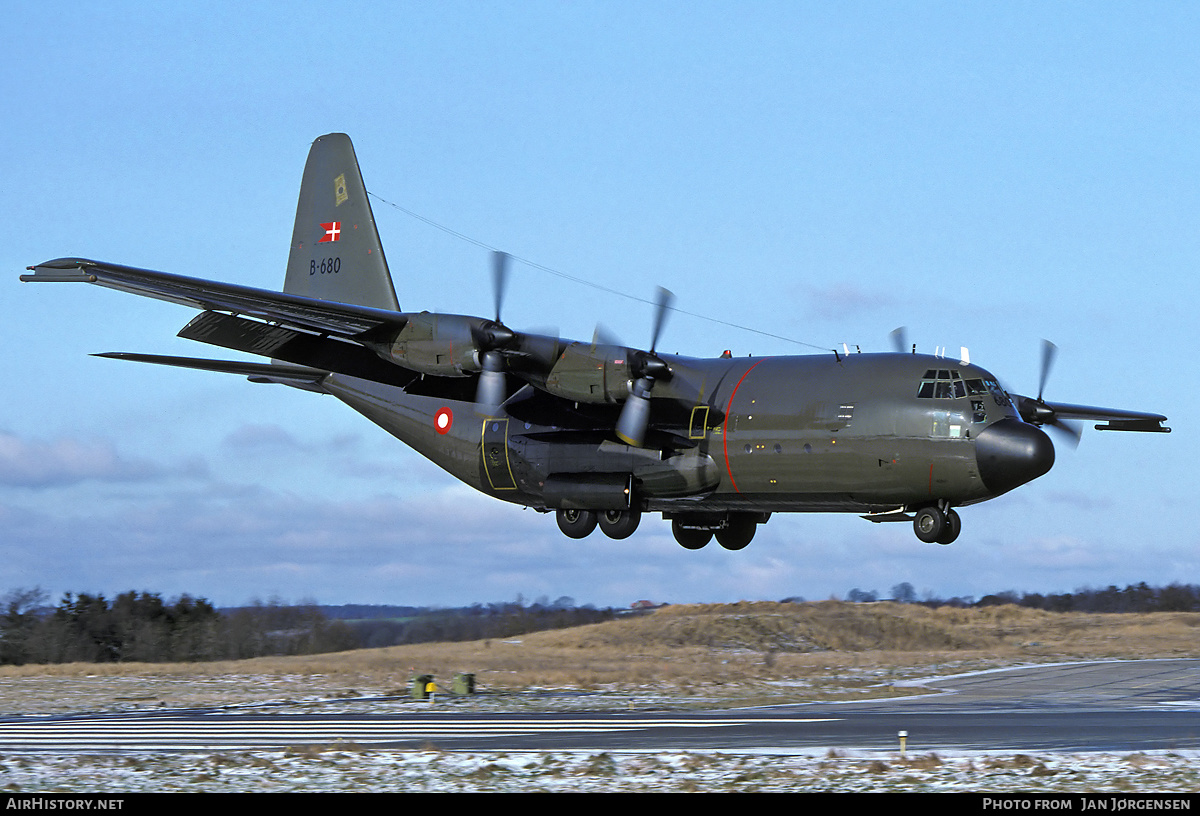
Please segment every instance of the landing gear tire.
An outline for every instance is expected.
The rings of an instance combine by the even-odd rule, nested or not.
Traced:
[[[936,540],[937,544],[947,545],[956,540],[961,530],[961,519],[955,510],[951,509],[945,513],[946,521],[945,527]]]
[[[728,519],[726,527],[717,531],[716,536],[718,542],[724,549],[734,551],[743,549],[750,543],[756,533],[757,523],[753,518],[740,517],[732,514]]]
[[[713,536],[713,531],[704,529],[686,528],[682,526],[680,521],[677,519],[672,521],[672,533],[678,543],[683,547],[690,550],[698,550],[707,545]]]
[[[915,535],[922,541],[928,543],[937,543],[946,531],[948,526],[947,516],[936,506],[926,506],[917,511],[913,523]]]
[[[598,522],[596,513],[592,511],[569,509],[559,509],[556,514],[558,526],[563,534],[572,539],[581,539],[586,537],[594,531]]]
[[[641,513],[640,509],[634,508],[623,510],[611,510],[601,511],[598,515],[598,521],[601,531],[610,538],[616,540],[625,539],[634,533],[639,526]]]

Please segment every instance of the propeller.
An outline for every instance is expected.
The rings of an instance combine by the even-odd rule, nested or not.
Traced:
[[[1034,399],[1018,396],[1018,411],[1024,421],[1037,425],[1046,425],[1053,429],[1074,447],[1078,447],[1082,434],[1082,426],[1078,423],[1060,419],[1052,406],[1044,401],[1043,396],[1048,378],[1058,351],[1057,346],[1050,341],[1043,339],[1038,396]]]
[[[485,324],[474,332],[474,339],[480,351],[480,372],[475,402],[486,408],[493,409],[499,406],[507,396],[507,383],[504,371],[504,358],[502,350],[511,345],[516,337],[515,333],[502,324],[501,315],[510,257],[506,252],[494,251],[492,255],[493,261],[493,288],[495,312],[495,320]]]
[[[907,327],[901,326],[888,333],[894,349],[897,353],[904,353],[908,351],[907,340]]]
[[[1055,358],[1056,358],[1058,349],[1056,345],[1047,339],[1043,339],[1041,371],[1037,401],[1042,403],[1044,388],[1046,383]]]
[[[623,346],[625,345],[613,331],[603,324],[597,323],[594,329],[592,340],[592,346]]]
[[[501,323],[501,311],[506,284],[510,257],[507,253],[497,250],[492,252],[493,264],[493,283],[495,310],[495,322]]]
[[[648,352],[637,351],[631,352],[629,363],[631,374],[635,377],[615,428],[616,435],[624,442],[636,447],[642,446],[649,423],[650,400],[655,382],[670,379],[672,372],[666,362],[655,354],[658,341],[674,296],[669,290],[659,286],[650,348]]]

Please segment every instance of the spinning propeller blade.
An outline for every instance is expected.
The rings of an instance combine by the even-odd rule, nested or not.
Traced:
[[[504,370],[503,348],[511,344],[515,338],[515,334],[503,325],[501,315],[510,255],[501,251],[494,251],[492,255],[493,261],[493,289],[495,312],[494,325],[478,333],[474,338],[479,348],[481,370],[478,381],[475,401],[482,407],[494,410],[503,402],[507,395],[507,382]]]
[[[495,315],[495,322],[501,323],[501,311],[504,294],[506,287],[507,273],[510,257],[507,253],[498,250],[493,252],[493,280]]]
[[[667,313],[671,307],[674,297],[672,292],[660,286],[658,289],[658,295],[656,307],[655,321],[650,349],[651,355],[655,352],[662,328],[664,327]]]
[[[1062,439],[1073,447],[1078,447],[1082,434],[1082,427],[1079,423],[1070,421],[1059,417],[1055,407],[1045,402],[1043,394],[1059,348],[1051,341],[1043,339],[1038,393],[1035,399],[1016,395],[1017,409],[1024,421],[1040,426],[1047,426],[1055,431]]]
[[[1049,340],[1043,339],[1041,372],[1037,400],[1042,402],[1044,389],[1051,369],[1058,350],[1056,345]]]
[[[615,433],[620,440],[635,447],[641,447],[649,424],[650,410],[650,399],[656,381],[671,378],[671,369],[655,352],[674,295],[667,289],[659,287],[654,321],[649,352],[635,352],[631,354],[630,365],[631,372],[636,378],[631,387],[615,428]]]

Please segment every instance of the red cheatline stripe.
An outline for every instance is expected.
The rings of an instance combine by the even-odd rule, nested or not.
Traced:
[[[728,440],[728,424],[731,413],[731,408],[733,400],[742,383],[751,371],[765,360],[770,358],[764,358],[746,370],[731,393],[727,407],[726,414],[723,425],[723,449],[727,471],[731,484],[736,492],[740,493],[730,467],[727,444]]]

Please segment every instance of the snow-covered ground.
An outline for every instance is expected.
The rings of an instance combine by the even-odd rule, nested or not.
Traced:
[[[290,750],[72,753],[5,752],[0,755],[0,792],[21,794],[113,794],[147,792],[708,792],[765,791],[1066,793],[1075,794],[1193,793],[1200,791],[1200,750],[1144,753],[910,753],[855,751],[834,748],[811,750],[613,752],[577,751],[487,753],[443,751],[432,745],[421,751],[386,750],[340,744],[296,747]],[[91,695],[81,692],[78,679],[18,678],[0,683],[0,700],[26,713],[97,712],[118,713],[165,712],[164,700],[202,705],[210,695],[195,683],[157,678],[119,678],[119,684],[98,681]],[[368,690],[333,692],[312,678],[238,677],[219,677],[219,688],[208,690],[232,713],[411,713],[432,704]],[[658,709],[679,705],[679,699],[654,691],[589,691],[544,688],[437,700],[434,706],[472,712]],[[266,699],[236,701],[225,686],[231,683],[265,692]],[[689,697],[689,707],[717,706],[726,701]],[[62,684],[71,684],[70,703],[64,706]]]
[[[817,753],[769,753],[670,752],[652,753],[577,752],[500,753],[358,750],[351,746],[325,746],[290,750],[204,753],[122,753],[71,755],[8,753],[0,757],[0,791],[20,793],[253,792],[716,792],[827,791],[831,792],[1192,793],[1200,790],[1200,752],[1148,754],[924,754],[907,756],[829,751]]]

